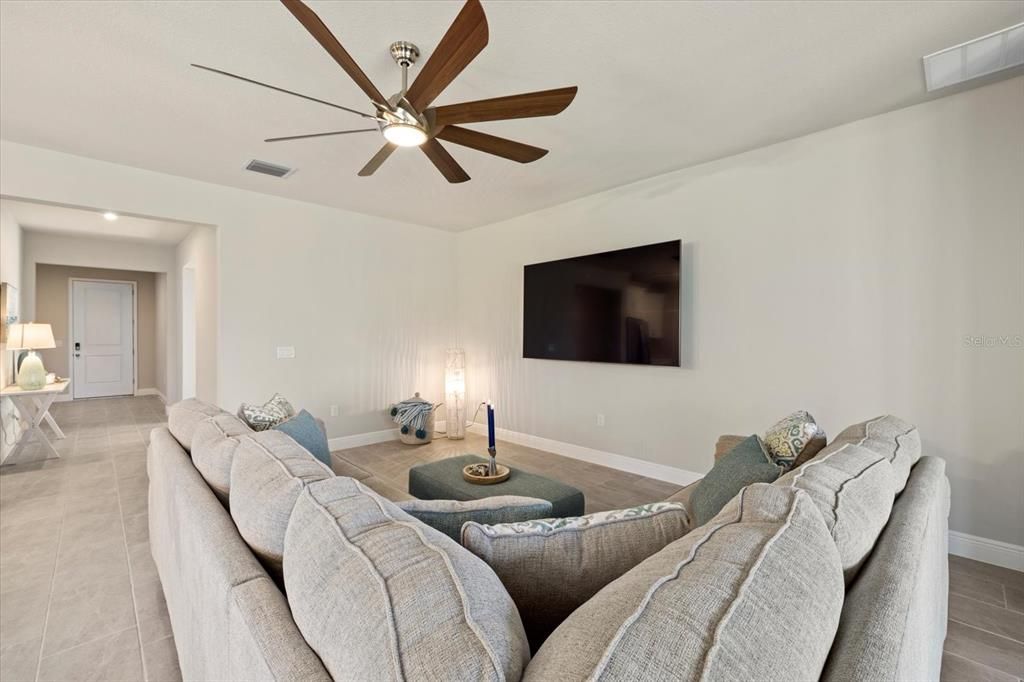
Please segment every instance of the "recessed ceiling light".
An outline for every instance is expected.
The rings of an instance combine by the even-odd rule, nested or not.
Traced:
[[[112,222],[118,220],[118,214],[113,212],[108,211],[103,213],[103,218],[108,221]]]

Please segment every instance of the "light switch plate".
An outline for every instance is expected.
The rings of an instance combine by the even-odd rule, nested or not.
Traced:
[[[276,355],[277,359],[291,359],[295,358],[295,348],[291,346],[280,346],[276,348]]]

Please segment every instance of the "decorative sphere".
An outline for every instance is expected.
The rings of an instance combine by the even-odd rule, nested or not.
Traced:
[[[426,435],[427,435],[425,430],[423,429],[417,429],[415,433],[416,438],[421,439],[425,439]]]
[[[400,432],[404,435],[409,433],[409,429],[408,425],[403,425],[400,430]]]
[[[390,411],[390,415],[393,417],[397,415],[398,411],[397,407],[392,407]]]

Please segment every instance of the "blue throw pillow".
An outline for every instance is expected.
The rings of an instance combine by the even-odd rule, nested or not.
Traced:
[[[689,510],[694,520],[694,528],[703,525],[709,521],[734,497],[746,486],[759,482],[772,483],[783,473],[783,467],[776,465],[767,453],[763,443],[757,435],[752,435],[718,460],[712,469],[697,485],[689,500]]]
[[[281,431],[289,436],[319,460],[331,468],[330,450],[326,436],[313,416],[307,411],[303,409],[296,415],[271,428]]]

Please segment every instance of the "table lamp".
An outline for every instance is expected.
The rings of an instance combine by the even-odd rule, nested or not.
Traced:
[[[17,384],[23,390],[38,390],[46,387],[46,372],[42,360],[35,351],[41,349],[51,349],[56,347],[52,331],[51,325],[39,323],[25,323],[10,325],[6,346],[8,350],[28,350],[28,354],[22,361],[18,371]]]

